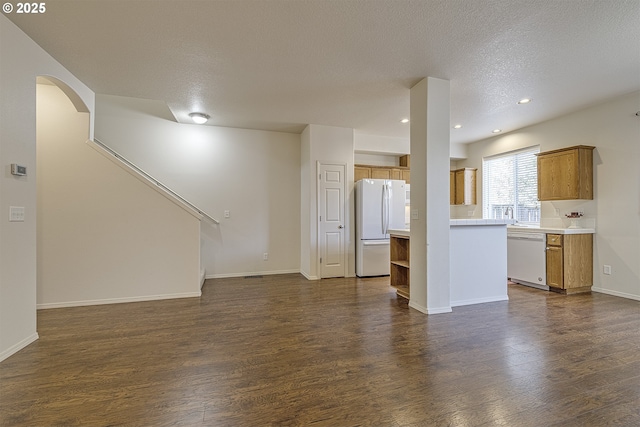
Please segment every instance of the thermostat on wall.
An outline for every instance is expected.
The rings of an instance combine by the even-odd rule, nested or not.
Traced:
[[[14,175],[19,176],[23,176],[27,175],[27,170],[26,166],[22,166],[15,164],[11,164],[11,174]]]

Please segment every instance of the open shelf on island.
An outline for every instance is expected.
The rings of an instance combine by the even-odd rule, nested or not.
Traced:
[[[391,234],[390,237],[390,285],[395,288],[398,296],[409,299],[410,295],[410,270],[409,266],[410,252],[410,241],[408,236],[404,236]]]

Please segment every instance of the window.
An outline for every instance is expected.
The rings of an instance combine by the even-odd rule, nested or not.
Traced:
[[[537,159],[535,154],[540,152],[539,146],[529,148],[483,159],[483,218],[490,219],[505,219],[512,218],[522,223],[539,224],[540,220],[540,203],[537,199]]]

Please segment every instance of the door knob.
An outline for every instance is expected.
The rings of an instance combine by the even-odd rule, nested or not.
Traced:
[[[343,229],[345,227],[343,225],[339,225],[338,227],[339,229]]]

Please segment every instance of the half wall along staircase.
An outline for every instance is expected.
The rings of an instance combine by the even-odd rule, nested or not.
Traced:
[[[155,189],[168,198],[187,210],[197,214],[198,217],[204,218],[215,224],[219,224],[219,221],[178,194],[137,166],[99,140],[95,138],[92,140],[87,140],[86,143],[98,152],[110,159],[115,159],[115,163]]]

